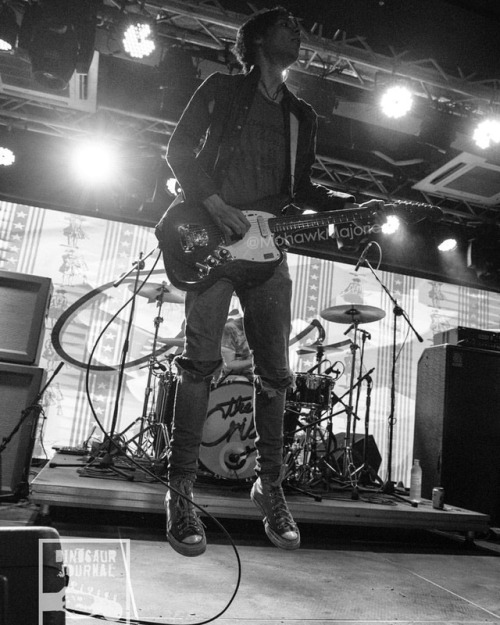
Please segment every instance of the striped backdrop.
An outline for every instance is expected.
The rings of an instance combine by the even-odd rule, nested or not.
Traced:
[[[37,441],[35,456],[52,456],[54,445],[77,445],[87,438],[97,419],[107,431],[121,432],[126,429],[130,436],[139,431],[143,417],[149,417],[156,390],[146,401],[147,363],[152,352],[156,323],[159,329],[156,345],[160,362],[180,348],[169,346],[167,339],[182,336],[182,303],[165,302],[160,311],[154,298],[138,296],[132,314],[129,302],[135,282],[147,278],[146,287],[160,284],[165,278],[152,229],[40,208],[2,202],[0,206],[0,270],[52,278],[53,293],[47,320],[40,365],[50,375],[62,360],[65,364],[46,392],[42,401],[46,417],[43,423],[43,438]],[[369,415],[366,410],[366,381],[352,392],[353,406],[357,407],[356,433],[364,433],[365,418],[383,459],[379,474],[383,480],[387,476],[389,432],[393,435],[391,479],[408,483],[411,464],[418,361],[424,349],[432,345],[434,333],[461,325],[486,329],[500,327],[500,296],[489,292],[385,272],[377,272],[377,276],[407,314],[424,342],[419,342],[402,317],[394,318],[392,302],[368,269],[363,267],[357,272],[349,265],[289,254],[289,263],[295,286],[292,305],[293,328],[290,355],[292,369],[299,374],[315,365],[315,354],[298,355],[296,351],[319,338],[317,328],[308,326],[313,319],[320,319],[326,332],[325,345],[353,338],[352,331],[345,336],[348,325],[323,320],[319,315],[325,308],[347,304],[376,306],[386,314],[381,320],[359,326],[370,335],[363,342],[358,335],[359,350],[351,350],[349,346],[324,354],[341,374],[335,384],[335,393],[346,402],[349,397],[353,352],[355,356],[354,380],[360,377],[361,351],[363,355],[362,374],[372,369],[373,383]],[[347,424],[346,413],[338,403],[333,410],[332,425],[334,433],[344,432]],[[126,364],[122,384],[118,384],[118,371],[122,358]],[[136,276],[136,263],[147,255],[143,270]],[[131,269],[133,273],[118,286],[112,284]],[[123,348],[127,335],[129,339],[127,352]],[[295,337],[310,328],[300,340]]]

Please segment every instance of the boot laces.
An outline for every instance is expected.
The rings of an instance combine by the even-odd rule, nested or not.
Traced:
[[[173,485],[181,494],[185,495],[185,497],[172,493],[176,498],[175,507],[175,523],[179,531],[183,535],[193,534],[198,534],[202,533],[202,523],[199,518],[192,502],[192,481],[185,479]]]

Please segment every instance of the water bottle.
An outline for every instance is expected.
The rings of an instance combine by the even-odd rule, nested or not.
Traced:
[[[420,465],[420,461],[418,459],[414,459],[413,465],[411,469],[410,490],[410,500],[419,503],[421,500],[422,474],[422,469]]]

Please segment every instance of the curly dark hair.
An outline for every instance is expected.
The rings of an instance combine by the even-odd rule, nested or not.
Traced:
[[[242,25],[238,31],[235,43],[233,47],[233,52],[246,74],[255,63],[256,51],[255,40],[259,37],[264,36],[267,32],[279,19],[287,18],[291,15],[288,10],[281,6],[277,6],[273,8],[261,11],[255,14]]]

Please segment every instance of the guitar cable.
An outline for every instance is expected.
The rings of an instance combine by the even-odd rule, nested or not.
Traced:
[[[91,364],[96,350],[103,336],[118,316],[135,298],[152,274],[160,257],[159,254],[152,267],[136,291],[132,295],[111,317],[98,335],[88,358],[85,376],[85,392],[93,418],[104,435],[104,442],[112,445],[119,455],[123,456],[134,467],[145,473],[155,481],[159,481],[168,489],[192,504],[201,512],[208,516],[222,531],[227,538],[234,553],[237,565],[237,573],[234,588],[224,607],[215,615],[205,620],[193,622],[192,625],[203,625],[212,622],[223,615],[229,608],[233,602],[239,590],[241,584],[242,570],[241,559],[237,548],[230,534],[217,518],[181,492],[171,486],[163,479],[139,463],[127,454],[130,449],[124,449],[117,440],[109,436],[97,415],[91,396],[90,385],[90,378]],[[65,611],[72,613],[110,622],[138,625],[158,625],[159,621],[150,621],[138,619],[105,617],[104,615],[96,615],[91,613],[66,607]],[[164,623],[164,625],[175,625],[175,623]]]

